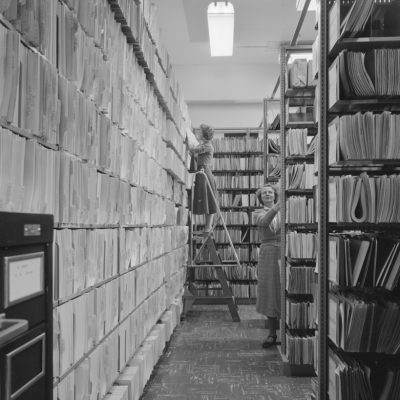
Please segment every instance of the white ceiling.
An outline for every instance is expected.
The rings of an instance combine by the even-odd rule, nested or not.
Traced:
[[[168,51],[184,96],[189,105],[210,101],[214,103],[241,102],[261,102],[262,98],[270,96],[279,74],[279,50],[281,45],[290,43],[298,23],[301,13],[296,10],[295,4],[296,0],[230,0],[235,10],[234,44],[233,57],[211,57],[208,39],[207,16],[207,8],[211,0],[154,0],[157,7],[158,22],[161,29],[161,38]],[[299,39],[299,43],[312,43],[315,38],[315,12],[309,12],[304,22]]]

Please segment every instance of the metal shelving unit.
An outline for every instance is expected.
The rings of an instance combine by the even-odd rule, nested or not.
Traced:
[[[385,233],[399,233],[399,223],[335,223],[329,222],[329,197],[328,184],[330,176],[350,174],[355,175],[365,172],[375,175],[394,173],[399,173],[399,160],[348,160],[329,165],[329,135],[328,126],[331,120],[339,114],[354,114],[358,112],[375,112],[390,111],[398,113],[400,109],[400,97],[381,97],[377,96],[368,98],[345,98],[338,79],[338,84],[335,88],[331,88],[329,79],[332,66],[337,67],[336,62],[340,52],[344,50],[363,52],[374,49],[389,48],[400,48],[400,37],[362,37],[348,38],[346,34],[338,32],[338,37],[332,39],[329,43],[330,19],[330,10],[333,5],[332,0],[321,0],[318,28],[319,32],[319,105],[319,132],[318,151],[319,155],[318,172],[318,245],[318,280],[319,294],[318,327],[319,336],[318,345],[318,384],[316,388],[315,398],[319,400],[329,400],[329,386],[330,378],[328,349],[335,349],[340,353],[345,353],[328,338],[328,328],[329,320],[328,303],[330,290],[329,275],[329,232],[335,232],[339,234],[353,230],[373,233],[379,236]],[[372,362],[379,362],[379,360],[399,360],[398,356],[385,355],[373,353],[347,353],[348,356],[365,358]],[[338,27],[354,1],[335,0],[335,7],[339,7],[339,18],[335,21]],[[330,89],[336,90],[335,101],[330,103],[331,94]],[[391,2],[377,2],[379,6],[388,7]],[[358,36],[366,36],[367,29]],[[355,290],[343,286],[343,290]],[[339,75],[339,68],[335,72]]]
[[[281,49],[281,74],[280,78],[281,86],[281,111],[280,140],[282,157],[281,158],[281,214],[282,218],[281,233],[281,280],[282,284],[281,293],[281,333],[282,339],[281,348],[284,359],[286,365],[284,369],[287,375],[302,376],[310,376],[314,375],[314,369],[312,365],[308,364],[299,365],[291,364],[288,359],[285,359],[288,349],[286,343],[286,337],[288,333],[295,336],[302,332],[306,332],[310,334],[315,334],[315,329],[289,329],[286,323],[286,302],[288,298],[299,302],[309,302],[314,300],[312,294],[296,294],[290,293],[286,290],[287,270],[287,266],[294,268],[301,266],[315,267],[315,260],[305,259],[286,259],[286,247],[287,235],[289,231],[306,232],[316,232],[316,223],[286,223],[287,203],[287,199],[292,196],[304,196],[309,198],[314,196],[314,189],[287,189],[287,183],[286,170],[289,165],[308,163],[306,164],[314,163],[314,155],[290,155],[286,154],[287,136],[288,129],[307,129],[307,136],[315,136],[317,128],[315,121],[288,121],[288,107],[307,105],[311,105],[315,94],[315,87],[288,88],[288,64],[287,66],[288,55],[292,53],[296,53],[312,52],[309,46],[294,46],[289,47],[283,46]]]

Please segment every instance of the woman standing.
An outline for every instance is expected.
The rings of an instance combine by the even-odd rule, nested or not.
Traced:
[[[264,207],[254,213],[254,223],[258,226],[259,238],[261,243],[258,264],[258,290],[256,310],[261,314],[267,317],[268,321],[269,333],[267,340],[263,342],[262,347],[268,348],[276,344],[277,340],[277,336],[276,332],[279,326],[280,312],[280,274],[278,261],[280,257],[280,206],[277,187],[271,185],[267,185],[260,188],[256,193],[257,198]]]
[[[211,229],[213,220],[213,216],[217,211],[217,206],[216,202],[217,196],[217,190],[214,177],[212,173],[212,166],[214,149],[212,143],[212,139],[214,135],[214,130],[209,126],[201,123],[200,127],[199,138],[200,144],[190,149],[193,154],[197,155],[197,171],[203,170],[206,175],[198,173],[196,175],[194,184],[193,203],[193,213],[198,215],[205,214],[205,226],[203,234],[207,235]],[[206,176],[207,176],[211,189],[207,183]]]

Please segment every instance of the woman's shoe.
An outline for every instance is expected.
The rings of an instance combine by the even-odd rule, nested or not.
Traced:
[[[271,347],[277,344],[277,335],[270,335],[266,338],[268,339],[262,343],[262,347],[266,349]],[[268,340],[271,338],[273,340]]]

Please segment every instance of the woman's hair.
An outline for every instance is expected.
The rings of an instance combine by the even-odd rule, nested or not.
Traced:
[[[262,193],[263,189],[267,188],[271,188],[274,192],[275,196],[274,197],[274,204],[277,200],[278,196],[278,188],[276,185],[266,184],[258,189],[256,192],[256,196],[258,200],[261,204],[264,204],[262,200]]]
[[[214,131],[212,127],[208,125],[204,124],[201,124],[200,127],[200,129],[205,140],[210,140],[212,139],[214,135]]]

